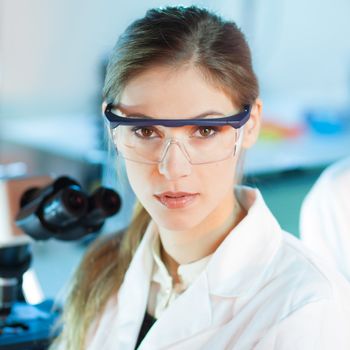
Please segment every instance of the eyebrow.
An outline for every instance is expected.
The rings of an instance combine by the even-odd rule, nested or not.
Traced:
[[[128,111],[119,105],[121,104],[117,104],[112,106],[113,108],[111,109],[115,109],[118,110],[124,115],[127,117],[131,117],[147,119],[159,119],[157,118],[151,117],[146,115],[142,113],[136,112],[138,113],[134,113],[126,112]],[[225,116],[227,115],[220,112],[212,110],[210,110],[190,118],[188,119],[199,119],[207,117],[207,116],[211,116],[215,115],[220,116]]]

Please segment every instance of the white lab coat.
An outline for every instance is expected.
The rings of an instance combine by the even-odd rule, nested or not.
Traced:
[[[176,350],[212,349],[261,350],[322,350],[329,349],[350,350],[350,289],[348,283],[334,271],[318,264],[310,254],[296,238],[282,231],[257,190],[240,187],[237,191],[238,200],[248,210],[248,214],[226,238],[213,255],[205,269],[186,291],[177,298],[163,313],[147,334],[139,348],[143,350],[171,349]],[[110,300],[106,309],[99,321],[91,327],[87,350],[130,350],[134,348],[146,308],[153,263],[151,251],[152,237],[154,230],[151,223],[132,261],[118,295]]]
[[[350,157],[334,164],[326,169],[321,175],[305,198],[302,205],[300,217],[300,235],[305,244],[313,250],[320,256],[325,259],[342,272],[346,278],[350,281]]]

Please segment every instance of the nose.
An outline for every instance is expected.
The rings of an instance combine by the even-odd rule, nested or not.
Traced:
[[[163,156],[162,161],[159,165],[159,172],[169,180],[173,180],[190,175],[192,166],[189,160],[185,150],[175,141],[170,141],[166,147],[164,151],[164,155]]]

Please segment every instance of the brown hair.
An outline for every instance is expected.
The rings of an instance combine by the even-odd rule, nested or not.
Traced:
[[[258,83],[252,67],[250,50],[244,36],[234,22],[226,21],[204,9],[192,6],[190,7],[170,7],[149,10],[144,17],[132,23],[121,36],[112,52],[107,69],[103,95],[106,102],[117,102],[125,86],[132,78],[156,65],[164,65],[175,67],[190,63],[199,69],[207,79],[230,95],[237,105],[253,104],[258,96]],[[115,234],[106,239],[96,242],[91,246],[77,270],[63,315],[63,330],[55,345],[63,343],[66,350],[83,350],[89,325],[101,314],[109,298],[117,292],[123,280],[125,273],[142,238],[150,217],[144,208],[138,203],[131,223],[124,235]]]

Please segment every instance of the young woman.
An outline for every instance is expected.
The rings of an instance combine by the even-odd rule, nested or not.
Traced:
[[[119,40],[110,59],[105,82],[103,108],[119,158],[124,161],[128,179],[138,200],[133,219],[126,232],[95,243],[79,266],[63,318],[63,330],[56,344],[63,349],[111,350],[116,349],[259,349],[318,349],[350,349],[350,291],[346,281],[314,260],[297,240],[282,230],[266,206],[258,190],[239,185],[241,154],[253,145],[258,136],[262,105],[258,97],[258,83],[252,68],[250,51],[242,33],[234,23],[226,21],[207,11],[196,7],[169,7],[147,11],[145,17],[132,23]]]

